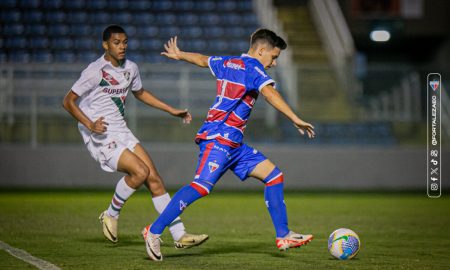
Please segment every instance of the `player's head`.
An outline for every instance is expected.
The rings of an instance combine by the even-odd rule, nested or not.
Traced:
[[[125,59],[128,40],[127,35],[125,31],[121,26],[117,25],[110,25],[105,28],[103,32],[102,39],[103,40],[102,45],[105,50],[105,55],[107,59],[113,62],[117,62],[119,64]]]
[[[276,66],[276,60],[281,52],[281,50],[286,49],[287,45],[285,41],[280,37],[272,31],[267,29],[258,29],[251,35],[250,44],[249,54],[254,57],[258,59],[263,65],[265,69],[267,69],[273,66]]]

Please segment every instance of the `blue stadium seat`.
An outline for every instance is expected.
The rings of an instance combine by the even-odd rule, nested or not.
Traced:
[[[179,25],[194,25],[198,24],[199,20],[199,16],[197,14],[193,13],[182,13],[178,15],[177,21]]]
[[[26,35],[31,37],[34,36],[41,36],[46,34],[46,26],[42,24],[30,24],[26,26],[26,30],[25,31]]]
[[[49,37],[50,36],[66,36],[69,32],[69,27],[63,24],[51,24],[53,25],[49,25],[48,29],[47,29]]]
[[[76,37],[83,36],[89,36],[93,33],[90,31],[92,31],[91,27],[89,25],[81,24],[74,24],[70,25],[70,34],[73,36],[78,36]]]
[[[183,43],[183,48],[186,47],[186,51],[187,50],[198,52],[201,52],[205,50],[208,46],[207,42],[203,40],[198,40],[188,40]]]
[[[77,0],[75,1],[64,1],[63,3],[63,7],[67,9],[74,10],[79,10],[84,8],[85,6],[85,1],[83,0]]]
[[[237,7],[238,11],[243,12],[247,12],[247,13],[252,11],[253,9],[253,1],[249,0],[242,0],[238,2],[238,6]]]
[[[159,31],[159,37],[165,39],[167,39],[176,35],[180,35],[181,31],[181,30],[179,27],[175,26],[171,26],[167,27],[161,27]]]
[[[19,6],[22,8],[39,8],[40,4],[40,0],[20,0],[20,2]]]
[[[241,24],[241,18],[244,17],[233,13],[229,14],[225,14],[220,16],[220,18],[221,24],[230,25],[237,25]]]
[[[83,11],[79,11],[75,12],[69,12],[67,15],[67,19],[70,24],[85,24],[88,20],[88,13],[87,13]]]
[[[8,58],[7,60],[7,54],[3,52],[0,52],[0,63],[4,63],[7,62]]]
[[[30,56],[26,51],[22,50],[13,50],[9,55],[9,61],[12,62],[26,63],[30,61]]]
[[[6,35],[21,35],[24,31],[24,25],[20,24],[6,24],[3,29],[3,34]]]
[[[97,41],[99,42],[95,42],[93,39],[82,37],[84,38],[74,38],[72,41],[72,46],[74,49],[81,50],[90,50],[94,48],[95,48],[96,44],[98,46],[100,46],[100,40]]]
[[[58,9],[62,7],[63,1],[61,0],[42,0],[41,4],[41,8],[46,9]]]
[[[100,57],[101,55],[96,53],[92,51],[81,51],[83,52],[78,52],[76,56],[77,56],[77,60],[78,62],[89,63],[94,61]]]
[[[2,0],[4,1],[0,1],[0,7],[3,8],[10,8],[17,7],[18,5],[18,1],[16,0]]]
[[[140,44],[139,40],[135,39],[130,39],[128,42],[128,49],[134,51],[134,50],[138,50],[140,48]]]
[[[236,9],[237,8],[237,4],[236,1],[232,1],[227,0],[223,1],[219,1],[217,4],[217,6],[216,10],[225,11],[232,11]]]
[[[54,53],[54,59],[53,57],[54,62],[62,62],[71,63],[75,62],[76,58],[75,54],[71,51],[58,51]]]
[[[227,50],[229,46],[228,42],[225,41],[221,39],[216,39],[218,40],[209,40],[208,43],[208,49],[212,51],[218,52],[222,51],[226,51]]]
[[[107,25],[111,24],[110,19],[110,14],[107,12],[99,12],[94,15],[89,16],[89,22],[93,24],[99,24],[97,23],[107,24]]]
[[[98,10],[103,9],[107,7],[107,1],[105,0],[97,0],[93,1],[89,1],[86,3],[86,7],[89,9]]]
[[[64,12],[60,11],[50,11],[45,14],[45,19],[47,23],[52,24],[58,23],[62,23],[66,20],[66,16]]]
[[[137,26],[141,26],[150,25],[154,23],[156,19],[155,15],[152,14],[154,13],[148,12],[138,12],[140,13],[135,13],[133,16],[133,20],[136,25]]]
[[[258,24],[258,22],[257,18],[255,14],[249,14],[245,16],[243,16],[241,17],[242,21],[242,25],[243,24],[250,26],[253,26]]]
[[[195,26],[186,26],[182,28],[181,35],[184,38],[198,38],[202,36],[203,35],[203,31],[201,27]]]
[[[139,66],[139,64],[144,62],[145,61],[144,58],[144,54],[136,52],[129,52],[131,53],[127,53],[127,59],[129,59],[134,62],[138,64]]]
[[[135,1],[130,1],[128,4],[129,9],[135,11],[142,11],[147,10],[151,7],[151,3],[149,1],[145,0],[137,0]]]
[[[141,43],[141,49],[146,51],[151,50],[157,50],[162,51],[164,42],[162,40],[156,39],[144,39]]]
[[[37,23],[42,21],[43,17],[44,17],[42,12],[37,10],[26,10],[23,14],[23,23]]]
[[[176,15],[172,13],[160,13],[156,15],[156,23],[158,23],[160,25],[165,25],[165,26],[169,25],[173,25],[176,21]]]
[[[159,28],[154,26],[139,26],[141,27],[137,27],[137,35],[140,37],[146,38],[151,37],[156,37],[159,33]]]
[[[213,1],[199,1],[195,2],[195,10],[202,11],[214,11],[216,7],[216,3]],[[220,9],[217,10],[220,12]]]
[[[169,0],[157,0],[152,3],[152,9],[156,11],[165,11],[170,10],[173,6],[173,2]]]
[[[174,4],[174,10],[185,12],[188,11],[195,10],[195,2],[193,1],[175,1]]]
[[[224,28],[219,26],[204,26],[203,29],[204,36],[208,38],[219,38],[224,36],[225,32],[226,32]]]
[[[54,49],[59,50],[63,50],[72,49],[73,43],[71,39],[66,37],[59,37],[61,38],[56,38],[51,41],[51,48]]]
[[[31,59],[33,62],[46,63],[51,63],[53,59],[52,53],[50,51],[46,51],[38,50],[32,54]]]
[[[132,17],[130,13],[126,12],[118,12],[120,13],[111,14],[110,18],[112,22],[113,23],[121,25],[125,25],[130,23],[132,19]]]
[[[43,37],[34,37],[36,38],[31,38],[29,41],[30,47],[34,49],[43,49],[47,48],[49,44],[49,40],[47,38]]]
[[[128,1],[126,0],[109,0],[108,3],[108,7],[109,7],[114,10],[126,10],[128,6]],[[130,2],[132,2],[131,0]]]
[[[20,22],[21,18],[21,13],[17,10],[2,10],[0,14],[0,21],[7,24],[10,23]]]
[[[231,44],[230,48],[234,54],[246,53],[248,51],[249,47],[249,41],[236,40],[230,42]]]
[[[220,16],[214,13],[206,13],[201,16],[200,17],[200,22],[202,25],[209,26],[216,25],[220,23]]]
[[[237,39],[250,36],[251,33],[247,33],[245,28],[244,28],[237,26],[235,27],[227,28],[225,32],[225,35],[230,37],[234,39]]]
[[[10,37],[9,37],[4,40],[4,44],[5,48],[17,50],[18,49],[26,48],[28,44],[26,38],[22,36],[12,36]]]

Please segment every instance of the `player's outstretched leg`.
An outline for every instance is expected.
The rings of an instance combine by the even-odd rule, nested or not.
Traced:
[[[125,181],[125,176],[118,181],[118,182],[111,202],[107,210],[101,213],[99,217],[99,220],[102,225],[103,231],[104,236],[109,240],[115,244],[118,240],[118,218],[123,205],[126,201],[136,190],[130,187],[129,187]]]
[[[283,184],[284,180],[283,174],[276,166],[271,173],[262,181],[265,183],[265,201],[274,225],[276,232],[276,245],[279,250],[284,251],[290,248],[295,248],[306,244],[313,239],[313,235],[304,235],[292,232],[288,228],[287,214],[286,207],[284,200]]]
[[[188,206],[198,199],[206,195],[211,191],[206,186],[201,184],[201,181],[196,180],[188,186],[181,188],[173,197],[168,205],[154,223],[144,228],[142,234],[146,243],[147,253],[152,260],[162,260],[162,256],[160,250],[160,242],[157,240],[167,226],[175,220],[184,210]],[[209,238],[206,234],[199,238],[187,238],[187,240],[194,240],[197,246],[198,245],[204,242]],[[185,247],[186,243],[180,243],[181,248]]]

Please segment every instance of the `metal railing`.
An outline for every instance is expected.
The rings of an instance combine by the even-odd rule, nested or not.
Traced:
[[[73,121],[62,107],[62,99],[78,78],[85,67],[79,64],[29,64],[23,65],[9,64],[5,66],[0,66],[0,127],[12,126],[18,117],[22,119],[28,119],[21,125],[27,125],[25,130],[29,130],[30,143],[33,148],[38,144],[37,128],[41,117],[67,117],[67,121]],[[204,119],[209,108],[213,102],[216,95],[216,82],[208,69],[203,69],[185,64],[163,64],[151,65],[140,65],[140,73],[144,88],[149,90],[157,97],[174,107],[187,108],[196,119]],[[149,107],[132,97],[127,97],[126,110],[127,123],[131,129],[137,129],[139,119],[143,117],[151,117],[160,119],[172,117],[166,113]],[[273,108],[264,102],[259,102],[262,104],[256,106],[251,119],[259,119],[267,124],[269,120],[273,121]]]

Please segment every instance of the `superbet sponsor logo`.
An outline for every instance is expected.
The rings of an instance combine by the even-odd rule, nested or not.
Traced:
[[[107,94],[114,95],[123,94],[127,92],[128,90],[128,88],[115,89],[111,89],[106,87],[101,91]]]

